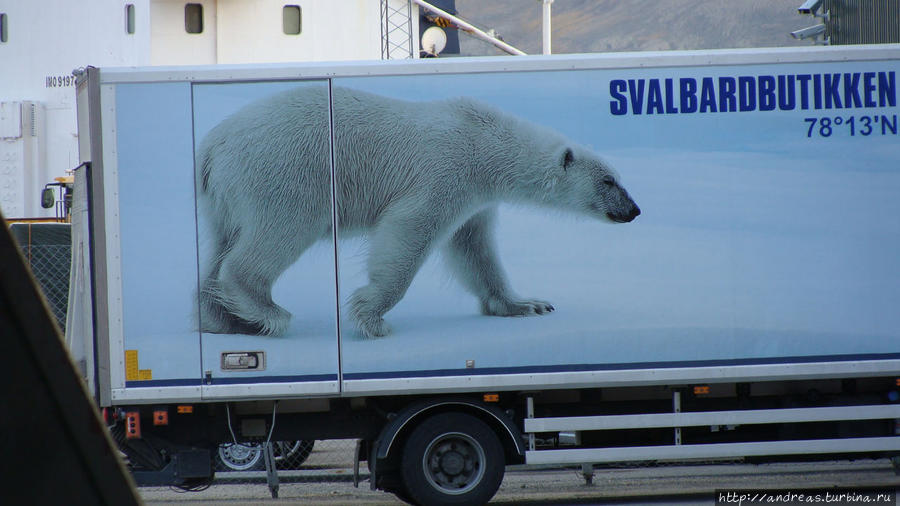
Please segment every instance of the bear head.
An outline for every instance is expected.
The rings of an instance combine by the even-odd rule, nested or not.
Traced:
[[[548,193],[545,198],[562,204],[570,210],[615,223],[625,223],[633,221],[641,213],[640,209],[620,182],[618,174],[604,161],[588,150],[576,146],[564,145],[555,150],[555,156],[551,161],[553,166],[549,168],[552,183],[546,189]]]

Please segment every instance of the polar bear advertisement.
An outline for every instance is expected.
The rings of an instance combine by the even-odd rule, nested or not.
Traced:
[[[201,331],[279,336],[286,332],[292,315],[272,299],[272,284],[316,241],[332,238],[334,219],[341,237],[363,233],[368,239],[367,284],[356,288],[346,301],[349,315],[365,337],[381,337],[391,332],[383,317],[403,298],[424,260],[439,248],[453,277],[478,300],[481,314],[493,316],[541,315],[555,310],[551,302],[516,296],[501,264],[493,231],[498,203],[514,203],[560,210],[614,223],[632,222],[641,211],[622,185],[618,174],[598,156],[554,132],[468,98],[429,102],[408,102],[342,87],[333,88],[333,115],[329,126],[328,91],[322,87],[301,87],[267,97],[240,110],[217,125],[203,139],[196,152],[196,185],[200,211],[210,226],[213,250],[202,269],[199,297]],[[334,186],[330,169],[329,127],[333,128]]]

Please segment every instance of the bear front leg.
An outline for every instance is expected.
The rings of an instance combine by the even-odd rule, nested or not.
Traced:
[[[438,225],[428,220],[427,214],[415,212],[408,216],[402,216],[398,213],[386,213],[379,221],[371,237],[368,264],[369,284],[356,290],[349,299],[349,311],[361,332],[367,337],[382,337],[392,332],[390,327],[382,317],[401,300],[430,250]]]
[[[497,254],[493,231],[496,214],[496,208],[490,208],[476,214],[462,225],[452,236],[446,248],[446,258],[449,266],[463,286],[479,299],[482,313],[486,315],[501,316],[521,316],[545,314],[555,310],[547,301],[523,299],[516,297],[510,288]]]

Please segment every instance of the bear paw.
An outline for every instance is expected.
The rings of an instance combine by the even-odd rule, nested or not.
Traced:
[[[292,314],[274,303],[262,304],[250,298],[243,298],[246,302],[242,304],[227,296],[219,287],[218,282],[208,281],[203,289],[199,294],[199,316],[201,332],[228,334],[237,334],[279,336],[284,334],[288,329]]]
[[[383,318],[376,317],[364,320],[357,320],[357,325],[361,333],[369,338],[382,337],[389,335],[392,331],[390,326]]]
[[[495,316],[528,316],[545,314],[554,311],[555,308],[549,303],[545,301],[535,300],[519,300],[503,299],[492,297],[482,301],[482,313],[486,315]]]
[[[391,329],[390,325],[386,323],[379,312],[373,308],[375,305],[372,301],[378,298],[372,294],[378,292],[370,286],[366,286],[356,290],[349,300],[349,311],[354,321],[362,334],[369,338],[376,337],[382,337],[391,333]]]
[[[233,315],[232,326],[232,332],[251,335],[272,336],[272,337],[285,335],[289,327],[291,318],[291,313],[274,304],[270,306],[260,306],[256,311],[252,312],[247,311],[237,312]]]
[[[287,331],[290,324],[291,314],[279,307],[275,307],[271,313],[266,315],[261,319],[257,321],[252,321],[248,323],[252,328],[255,327],[257,335],[275,336],[283,336]]]

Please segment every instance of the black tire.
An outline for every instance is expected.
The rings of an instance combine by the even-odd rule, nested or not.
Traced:
[[[505,469],[504,451],[498,437],[484,422],[473,416],[460,413],[448,413],[434,416],[426,420],[414,429],[404,446],[401,467],[401,472],[406,491],[413,502],[424,505],[452,505],[485,504],[494,496],[502,481]]]

